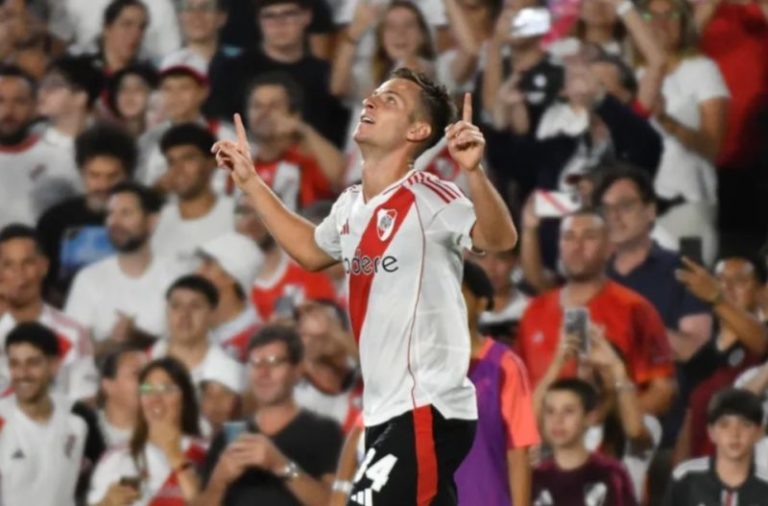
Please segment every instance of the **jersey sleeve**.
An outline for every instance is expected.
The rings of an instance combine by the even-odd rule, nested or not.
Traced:
[[[633,313],[633,320],[634,348],[629,360],[632,371],[633,381],[641,385],[659,378],[668,378],[674,376],[674,362],[665,327],[657,311],[646,301],[636,306]]]
[[[337,200],[332,207],[330,214],[315,228],[314,236],[317,246],[328,254],[332,258],[336,260],[341,260],[342,256],[340,236],[341,232],[341,210],[345,208],[349,195],[350,190],[346,190]]]
[[[501,366],[503,371],[503,380],[501,390],[501,397],[502,415],[507,429],[507,449],[514,449],[532,446],[541,443],[533,408],[532,394],[528,378],[528,374],[522,361],[513,352],[509,351],[502,358]]]
[[[456,185],[450,182],[440,180],[436,182],[430,181],[424,184],[446,203],[437,209],[428,227],[428,232],[435,234],[448,244],[455,245],[468,250],[473,248],[471,233],[476,221],[476,217],[473,203],[466,197]]]

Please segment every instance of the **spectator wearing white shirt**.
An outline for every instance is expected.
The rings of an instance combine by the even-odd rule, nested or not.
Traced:
[[[254,281],[264,262],[264,255],[252,239],[233,231],[223,234],[203,245],[198,251],[198,255],[203,261],[196,272],[212,283],[217,289],[219,298],[214,317],[214,327],[211,333],[214,342],[220,346],[231,356],[241,362],[245,362],[248,344],[252,335],[257,331],[262,322],[250,300],[249,294]]]
[[[95,469],[88,497],[88,504],[94,506],[121,506],[125,505],[144,506],[166,504],[181,505],[190,504],[199,494],[200,482],[196,472],[202,468],[206,453],[205,443],[200,440],[198,405],[193,384],[184,365],[171,358],[164,358],[150,362],[144,367],[139,376],[140,407],[137,419],[137,427],[132,436],[129,444],[106,454]]]
[[[90,58],[82,56],[64,56],[51,64],[38,86],[37,100],[37,113],[47,119],[47,125],[42,135],[42,141],[60,152],[63,159],[69,158],[74,164],[75,138],[85,130],[92,118],[93,107],[104,86],[104,76],[94,65]]]
[[[232,127],[220,121],[206,118],[202,112],[202,107],[209,94],[208,65],[204,58],[194,52],[180,51],[163,59],[159,76],[159,85],[164,121],[146,132],[139,138],[140,160],[139,179],[145,184],[157,187],[164,191],[168,190],[170,176],[167,170],[167,164],[160,146],[163,137],[173,126],[188,123],[195,123],[207,129],[219,140],[234,140],[236,136]],[[215,187],[219,192],[223,192],[228,178],[226,172],[222,171],[216,175]]]
[[[166,292],[166,308],[168,333],[166,338],[155,343],[150,350],[150,357],[154,359],[169,356],[178,360],[186,366],[195,385],[199,385],[203,378],[204,370],[211,368],[228,369],[239,372],[236,376],[244,380],[242,365],[230,357],[216,344],[210,341],[210,332],[213,324],[214,313],[219,301],[218,293],[215,286],[203,277],[196,275],[186,275],[177,279]]]
[[[78,323],[44,302],[42,295],[42,285],[49,264],[34,230],[24,225],[9,225],[0,232],[0,275],[7,304],[7,310],[0,319],[0,393],[9,393],[8,360],[1,348],[7,336],[20,322],[37,322],[52,330],[57,338],[60,361],[54,387],[56,392],[68,396],[71,400],[90,399],[95,397],[98,385],[92,345],[85,329]]]
[[[196,267],[195,251],[203,244],[234,228],[234,202],[231,198],[216,194],[212,188],[211,177],[218,165],[210,149],[217,140],[209,130],[196,124],[187,123],[172,127],[163,137],[160,145],[168,166],[168,186],[174,199],[163,207],[151,241],[153,251],[167,257],[190,271]]]
[[[15,222],[33,225],[45,210],[73,193],[72,189],[80,185],[72,156],[62,157],[61,152],[41,140],[30,128],[35,114],[35,82],[17,66],[0,64],[0,165],[3,169],[0,173],[0,226]]]
[[[74,506],[87,487],[90,471],[105,448],[93,414],[84,406],[52,395],[48,388],[55,376],[59,363],[59,343],[57,337],[50,329],[36,322],[20,323],[7,337],[3,350],[10,358],[11,380],[16,394],[0,399],[0,467],[2,471],[2,488],[0,492],[0,503],[7,505],[49,505]]]
[[[134,182],[123,182],[111,189],[107,209],[106,225],[110,239],[117,253],[82,269],[75,278],[65,308],[65,312],[85,325],[91,332],[100,350],[111,341],[124,341],[132,330],[136,330],[156,336],[163,335],[165,328],[163,306],[164,292],[179,272],[175,265],[152,252],[149,245],[149,239],[156,222],[161,201],[154,192]]]
[[[139,388],[138,379],[140,371],[148,361],[145,351],[138,342],[129,342],[117,346],[105,355],[100,365],[100,382],[98,421],[108,450],[128,444],[135,429],[139,406],[138,392]]]
[[[129,4],[134,5],[143,3],[137,0],[48,0],[51,11],[49,23],[49,31],[60,40],[82,47],[94,43],[102,34],[103,21],[110,8]],[[143,45],[144,52],[148,58],[157,59],[179,48],[181,44],[181,37],[173,0],[148,0],[143,2],[149,18]]]
[[[697,236],[703,238],[704,258],[711,260],[715,258],[716,245],[715,214],[717,199],[717,183],[714,163],[725,137],[729,92],[715,61],[698,53],[696,30],[690,4],[683,0],[651,0],[645,2],[643,8],[646,17],[650,22],[655,38],[664,49],[668,60],[667,73],[662,85],[663,105],[655,117],[664,141],[664,150],[655,181],[656,193],[663,199],[677,201],[677,205],[659,219],[659,224],[678,237]]]

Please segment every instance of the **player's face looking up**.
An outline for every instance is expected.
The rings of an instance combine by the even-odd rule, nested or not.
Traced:
[[[26,403],[32,403],[37,401],[48,392],[48,386],[56,374],[58,359],[46,356],[40,349],[27,343],[19,343],[9,347],[8,354],[11,379],[15,394],[20,401]]]
[[[17,238],[6,241],[0,246],[0,276],[9,307],[23,307],[40,297],[42,281],[47,272],[48,263],[45,257],[38,251],[33,240],[26,238]]]
[[[405,144],[414,144],[414,149],[429,138],[432,132],[432,128],[421,105],[421,90],[417,83],[404,79],[396,78],[385,82],[363,101],[363,110],[354,133],[354,139],[361,147],[366,146],[387,151]]]

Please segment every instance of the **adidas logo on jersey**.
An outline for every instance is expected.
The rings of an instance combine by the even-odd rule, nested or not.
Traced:
[[[18,449],[12,454],[11,459],[13,460],[17,460],[24,459],[25,457],[25,455],[21,449]]]

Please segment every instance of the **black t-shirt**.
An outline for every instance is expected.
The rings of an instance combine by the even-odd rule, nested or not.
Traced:
[[[76,497],[84,501],[90,485],[90,479],[96,465],[105,451],[106,447],[105,439],[99,426],[97,415],[86,405],[80,402],[75,402],[72,407],[71,412],[83,419],[86,424],[88,431],[84,447],[83,464],[79,478],[76,487]]]
[[[85,197],[80,196],[67,200],[49,209],[38,221],[37,228],[44,250],[50,261],[50,266],[46,281],[46,290],[52,303],[61,302],[78,270],[87,265],[103,258],[114,252],[104,225],[106,213],[93,211],[86,206]]]
[[[343,441],[341,429],[335,421],[301,410],[297,415],[283,430],[271,437],[272,442],[288,458],[295,462],[304,472],[317,479],[327,474],[334,474]],[[283,506],[300,506],[301,504],[287,488],[282,480],[267,472],[257,469],[249,469],[229,487],[222,505],[226,506],[251,506],[256,505]],[[207,483],[226,444],[223,432],[214,438],[208,452],[203,472],[203,480]],[[249,421],[249,431],[256,433],[260,431]]]
[[[768,474],[765,470],[758,467],[753,467],[745,482],[738,487],[734,488],[725,485],[720,479],[715,469],[714,458],[705,457],[688,461],[681,464],[675,469],[664,500],[664,506],[719,506],[723,505],[760,506],[768,504]]]
[[[233,114],[244,110],[247,88],[255,78],[268,72],[283,72],[291,76],[301,88],[303,95],[303,118],[320,133],[339,147],[344,140],[349,113],[329,91],[330,67],[328,63],[308,54],[295,63],[284,63],[271,59],[259,49],[246,52],[236,58],[231,59],[215,69],[211,69],[211,92],[209,107],[214,116],[230,121]]]

